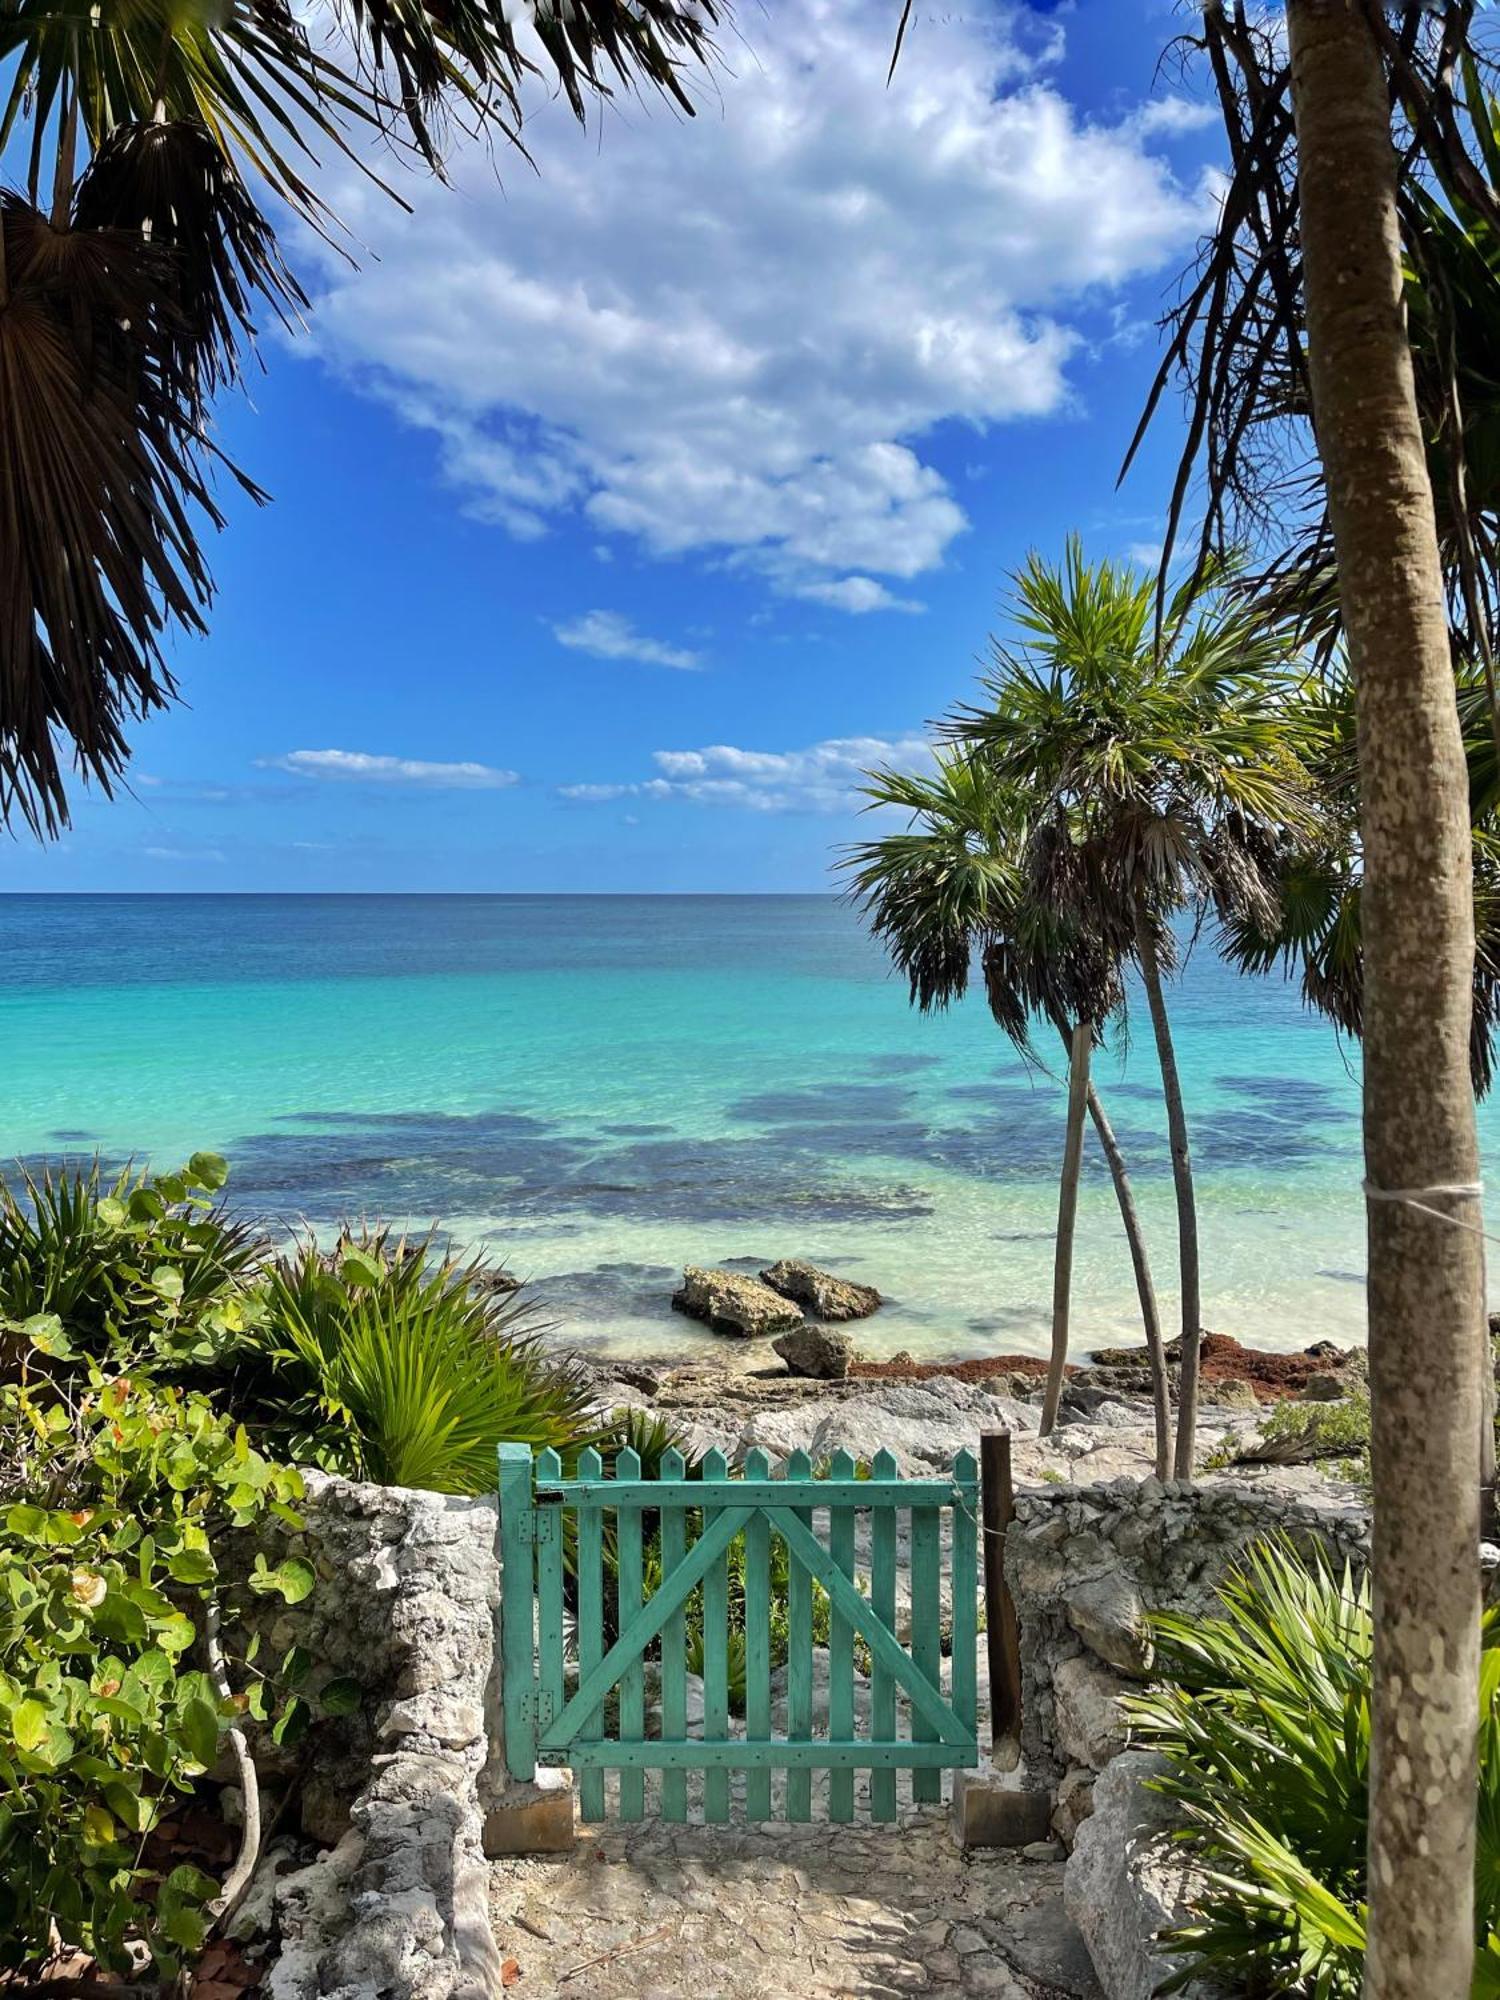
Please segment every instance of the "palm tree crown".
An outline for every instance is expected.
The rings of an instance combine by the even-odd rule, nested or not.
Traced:
[[[1049,911],[1032,895],[1027,863],[1032,819],[1021,787],[999,780],[985,758],[961,749],[938,749],[928,774],[878,769],[862,791],[869,808],[896,808],[910,815],[908,828],[851,848],[840,863],[873,931],[909,982],[912,1001],[924,1011],[947,1006],[965,995],[977,954],[993,1018],[1022,1051],[1028,1051],[1031,1021],[1038,1014],[1052,1023],[1102,1022],[1117,1008],[1121,993],[1117,959],[1102,939],[1069,916]]]
[[[1078,538],[1071,538],[1060,568],[1033,554],[1014,580],[1014,642],[993,641],[983,703],[958,709],[942,726],[953,740],[989,760],[998,777],[1023,788],[1032,805],[1032,866],[1051,880],[1044,900],[1060,906],[1084,896],[1098,912],[1123,903],[1146,908],[1156,926],[1186,901],[1206,898],[1222,911],[1257,907],[1269,919],[1274,906],[1273,839],[1277,828],[1311,829],[1318,819],[1296,694],[1303,680],[1286,631],[1228,588],[1224,571],[1173,594],[1157,638],[1154,580],[1124,564],[1086,562]]]

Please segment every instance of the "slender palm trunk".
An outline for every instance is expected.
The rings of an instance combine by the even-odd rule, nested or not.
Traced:
[[[1136,913],[1137,951],[1157,1048],[1167,1120],[1178,1226],[1181,1309],[1181,1349],[1178,1416],[1173,1467],[1177,1479],[1192,1478],[1198,1405],[1199,1352],[1201,1337],[1201,1277],[1195,1193],[1185,1110],[1173,1039],[1166,1006],[1155,934],[1144,905],[1138,905]]]
[[[1088,1110],[1111,1172],[1117,1201],[1134,1268],[1152,1383],[1156,1454],[1156,1477],[1163,1479],[1170,1477],[1172,1460],[1170,1390],[1159,1309],[1142,1226],[1124,1156],[1097,1091],[1091,1081],[1088,1092]]]
[[[1156,1476],[1164,1480],[1171,1475],[1171,1397],[1159,1308],[1143,1228],[1123,1152],[1098,1091],[1090,1077],[1087,1090],[1087,1109],[1108,1165],[1134,1271],[1152,1384],[1156,1451]],[[1052,1018],[1065,1048],[1071,1053],[1072,1032],[1066,1018],[1059,1013]]]
[[[1046,1438],[1055,1426],[1065,1376],[1069,1339],[1072,1263],[1094,1024],[1084,1020],[1073,1027],[1069,1039],[1069,1089],[1065,1143],[1059,1190],[1058,1222],[1055,1246],[1051,1353],[1039,1433]]]
[[[1357,703],[1365,948],[1364,1106],[1374,1502],[1374,1675],[1369,1830],[1369,1925],[1364,1991],[1373,2000],[1466,2000],[1472,1975],[1479,1606],[1477,1557],[1483,1308],[1477,1199],[1478,1156],[1468,1058],[1473,947],[1470,821],[1434,515],[1405,319],[1389,94],[1369,16],[1362,5],[1290,0],[1287,12],[1298,145],[1301,237],[1313,406]],[[1437,1220],[1400,1196],[1416,1189]]]

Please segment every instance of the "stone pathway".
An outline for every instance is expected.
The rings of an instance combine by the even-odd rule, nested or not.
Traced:
[[[961,1853],[942,1808],[916,1809],[900,1825],[668,1825],[657,1821],[582,1829],[572,1856],[496,1861],[491,1876],[492,1924],[518,2000],[881,2000],[918,1993],[935,2000],[1100,2000],[1085,1948],[1062,1909],[1060,1859],[1028,1860],[1012,1851]]]

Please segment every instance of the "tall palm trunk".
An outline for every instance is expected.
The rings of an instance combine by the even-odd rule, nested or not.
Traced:
[[[1166,1112],[1177,1215],[1181,1306],[1181,1349],[1178,1415],[1173,1470],[1178,1479],[1192,1478],[1198,1407],[1199,1353],[1201,1337],[1201,1277],[1195,1193],[1185,1110],[1173,1039],[1165,1001],[1155,931],[1144,903],[1138,903],[1135,916],[1137,952],[1157,1049]]]
[[[1065,1375],[1069,1338],[1072,1266],[1085,1118],[1094,1030],[1092,1022],[1081,1021],[1072,1028],[1070,1037],[1069,1088],[1065,1145],[1059,1188],[1059,1208],[1054,1260],[1052,1345],[1039,1433],[1046,1438],[1055,1426]]]
[[[1171,1475],[1171,1430],[1170,1391],[1159,1309],[1142,1226],[1124,1156],[1097,1090],[1090,1081],[1087,1107],[1109,1167],[1134,1269],[1152,1383],[1157,1477],[1164,1480]]]
[[[1357,703],[1365,921],[1364,1139],[1368,1188],[1368,1289],[1374,1497],[1374,1678],[1369,1836],[1369,1935],[1364,1992],[1376,2000],[1465,2000],[1472,1975],[1479,1588],[1477,1562],[1482,1288],[1475,1198],[1478,1164],[1468,1053],[1473,953],[1470,827],[1439,556],[1404,314],[1394,155],[1384,67],[1363,5],[1291,0],[1288,8],[1311,388]],[[1441,1220],[1399,1197],[1417,1189]]]
[[[1123,1152],[1098,1091],[1090,1077],[1087,1089],[1087,1109],[1108,1165],[1134,1271],[1152,1384],[1157,1478],[1166,1479],[1171,1474],[1171,1435],[1170,1390],[1159,1308],[1143,1228]],[[1064,1015],[1052,1017],[1065,1049],[1071,1053],[1072,1032]]]

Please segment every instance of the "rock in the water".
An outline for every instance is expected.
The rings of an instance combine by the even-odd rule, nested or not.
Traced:
[[[773,1340],[773,1351],[785,1361],[791,1374],[815,1379],[841,1379],[847,1376],[855,1352],[850,1336],[821,1326],[803,1325]]]
[[[754,1278],[725,1270],[685,1267],[682,1286],[674,1293],[671,1302],[673,1309],[705,1322],[716,1331],[740,1337],[762,1336],[790,1330],[804,1324],[801,1312],[783,1296]]]
[[[1146,1677],[1152,1666],[1154,1650],[1145,1607],[1136,1588],[1117,1571],[1076,1584],[1066,1599],[1069,1624],[1096,1657],[1121,1672],[1136,1677]]]
[[[776,1292],[796,1302],[816,1319],[837,1322],[868,1317],[882,1304],[881,1294],[875,1288],[841,1279],[803,1260],[783,1259],[762,1271],[761,1280]]]
[[[1100,1771],[1125,1749],[1128,1731],[1118,1700],[1128,1690],[1118,1677],[1087,1655],[1062,1660],[1054,1670],[1055,1736],[1059,1748],[1072,1763]]]
[[[1164,1760],[1146,1752],[1129,1752],[1115,1759],[1093,1786],[1093,1811],[1079,1826],[1063,1880],[1067,1911],[1083,1936],[1107,2000],[1149,2000],[1182,1962],[1155,1943],[1159,1930],[1188,1920],[1190,1903],[1204,1880],[1172,1837],[1176,1810],[1170,1801],[1148,1787],[1146,1781],[1164,1768]],[[1206,1998],[1206,1988],[1197,1983],[1187,1991]]]

